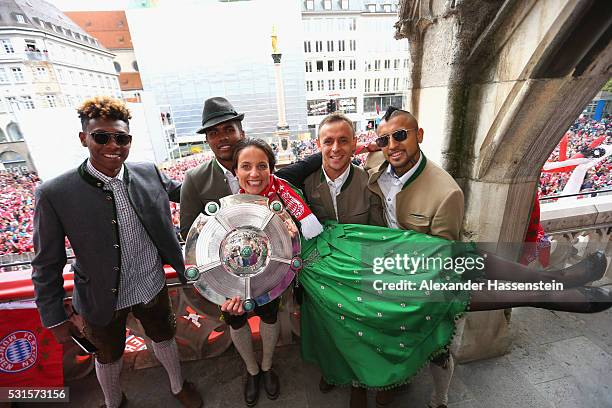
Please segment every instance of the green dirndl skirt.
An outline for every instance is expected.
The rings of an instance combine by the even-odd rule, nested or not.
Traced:
[[[328,224],[321,235],[309,241],[303,241],[302,254],[304,266],[298,277],[304,293],[301,309],[301,352],[304,360],[318,365],[326,381],[331,384],[360,386],[379,389],[390,388],[407,382],[430,360],[446,350],[452,339],[455,329],[455,321],[468,309],[470,292],[466,290],[434,290],[434,284],[452,284],[465,280],[452,262],[459,257],[475,258],[476,254],[453,242],[411,231],[355,224]],[[421,264],[413,264],[421,257]]]

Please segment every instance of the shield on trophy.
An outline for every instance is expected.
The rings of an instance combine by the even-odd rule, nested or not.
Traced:
[[[202,296],[214,303],[222,305],[227,299],[239,295],[244,301],[244,309],[249,312],[257,305],[263,305],[279,297],[290,284],[301,267],[299,235],[292,237],[285,223],[294,223],[280,201],[270,201],[266,197],[250,195],[233,195],[220,199],[220,205],[215,202],[208,202],[205,207],[206,214],[201,214],[194,222],[188,234],[185,246],[186,278]]]

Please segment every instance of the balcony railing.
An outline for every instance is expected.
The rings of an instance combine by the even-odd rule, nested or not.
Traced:
[[[39,51],[25,51],[25,55],[27,60],[34,61],[49,61],[48,54],[47,52]]]

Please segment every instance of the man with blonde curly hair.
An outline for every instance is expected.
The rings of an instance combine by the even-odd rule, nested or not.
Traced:
[[[95,356],[96,373],[104,394],[105,407],[123,407],[127,400],[119,385],[125,339],[126,318],[130,312],[139,319],[152,343],[154,353],[168,373],[173,395],[186,407],[202,407],[202,400],[194,385],[182,378],[175,336],[176,320],[170,304],[163,266],[166,262],[176,270],[181,281],[185,283],[182,253],[171,220],[169,200],[179,202],[180,184],[168,179],[151,163],[126,163],[132,140],[129,130],[130,113],[123,101],[107,97],[97,97],[86,101],[77,109],[83,127],[79,135],[80,143],[89,150],[89,157],[77,168],[44,183],[37,189],[34,223],[34,243],[36,256],[32,262],[36,301],[43,325],[50,329],[60,343],[71,341],[71,336],[84,337],[97,349]],[[76,255],[71,267],[74,273],[73,307],[75,314],[67,313],[64,307],[63,270],[67,260],[64,245],[67,236]]]

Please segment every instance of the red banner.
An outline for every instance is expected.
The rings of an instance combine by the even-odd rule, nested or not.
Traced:
[[[63,387],[62,346],[56,342],[51,332],[42,327],[37,309],[32,307],[22,309],[2,309],[0,315],[0,387],[18,386],[23,387]]]

